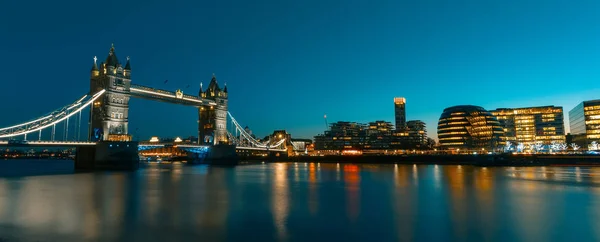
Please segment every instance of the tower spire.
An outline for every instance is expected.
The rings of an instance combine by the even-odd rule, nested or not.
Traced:
[[[98,70],[97,63],[97,58],[95,55],[93,59],[94,60],[93,67],[92,66],[92,71]]]
[[[131,70],[130,63],[130,58],[128,55],[126,59],[128,60],[127,61],[124,69],[127,70]]]
[[[114,43],[113,44],[112,42],[111,47],[109,51],[109,54],[105,62],[107,66],[117,67],[119,63],[115,53]]]

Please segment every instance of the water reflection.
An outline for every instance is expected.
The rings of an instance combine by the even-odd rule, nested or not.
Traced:
[[[344,180],[346,185],[345,187],[347,198],[346,197],[347,205],[347,213],[348,217],[351,221],[355,221],[359,214],[360,208],[359,209],[360,203],[360,170],[359,166],[355,165],[343,165],[344,176]]]
[[[287,221],[287,217],[289,209],[289,185],[287,173],[288,169],[288,164],[284,163],[280,163],[275,165],[274,177],[272,185],[273,194],[271,204],[272,202],[273,209],[274,221],[278,236],[279,239],[283,240],[287,239],[287,230],[286,225]]]
[[[317,180],[317,171],[317,164],[316,166],[314,162],[309,165],[309,183],[308,187],[309,189],[309,193],[308,200],[309,210],[312,215],[316,215],[318,210],[318,201]]]
[[[0,178],[0,235],[11,241],[193,241],[253,240],[262,241],[363,241],[375,238],[382,241],[535,241],[570,240],[565,234],[577,234],[578,240],[591,241],[600,240],[597,218],[600,213],[600,167],[526,167],[494,168],[448,165],[429,166],[423,165],[367,165],[312,163],[277,163],[240,166],[232,168],[220,167],[173,165],[153,165],[134,173],[110,172]]]

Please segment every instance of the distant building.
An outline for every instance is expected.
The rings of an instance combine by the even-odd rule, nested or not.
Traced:
[[[413,142],[425,145],[427,144],[427,136],[426,125],[423,121],[419,120],[412,120],[407,122],[407,127],[408,135],[412,141]]]
[[[408,130],[396,131],[390,122],[382,121],[374,121],[367,125],[354,122],[338,122],[330,124],[330,129],[326,131],[322,134],[315,137],[314,150],[327,154],[342,154],[348,151],[357,151],[361,154],[372,153],[382,153],[406,150],[421,149],[426,148],[425,144],[420,143],[418,138],[411,138]]]
[[[198,141],[198,137],[194,136],[189,136],[189,137],[183,140],[183,142],[190,143],[197,143]]]
[[[244,131],[251,136],[251,137],[256,139],[256,137],[253,133],[251,129],[247,126],[245,126]]]
[[[445,149],[456,150],[473,150],[478,151],[481,149],[490,151],[495,150],[504,145],[502,138],[504,133],[502,128],[496,117],[482,107],[469,105],[462,105],[445,108],[439,119],[437,132],[440,146]]]
[[[292,145],[293,143],[294,148],[297,148],[301,150],[305,150],[307,146],[311,145],[313,142],[313,140],[309,139],[296,139],[292,138],[291,141]]]
[[[315,150],[319,150],[340,151],[346,149],[362,149],[367,136],[366,133],[367,128],[366,125],[353,122],[344,122],[340,121],[335,123],[330,124],[330,130],[325,131],[323,135],[319,135],[315,137]]]
[[[593,141],[600,142],[600,100],[588,100],[590,101],[585,101],[579,104],[569,111],[570,131],[573,136],[573,142],[585,149]]]
[[[503,128],[505,140],[515,143],[521,143],[527,146],[541,141],[545,144],[549,144],[553,142],[565,142],[563,108],[555,106],[542,106],[540,107],[510,108],[500,108],[489,112],[496,117]]]
[[[400,130],[405,128],[406,126],[406,112],[405,107],[406,103],[406,99],[402,97],[395,97],[394,100],[395,120],[396,130]]]
[[[393,144],[397,137],[393,136],[394,130],[394,126],[390,122],[384,121],[377,121],[373,122],[370,122],[367,128],[366,133],[367,137],[361,150],[386,150],[395,148],[399,147]]]

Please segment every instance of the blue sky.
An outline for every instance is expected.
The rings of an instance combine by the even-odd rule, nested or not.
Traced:
[[[9,1],[0,7],[0,73],[0,103],[4,103],[0,127],[35,118],[76,99],[89,90],[89,73],[94,57],[105,59],[111,43],[115,43],[117,56],[123,61],[131,56],[133,83],[197,94],[200,81],[207,84],[214,72],[220,83],[227,83],[230,95],[230,110],[239,122],[250,127],[261,136],[278,129],[286,129],[295,137],[311,137],[324,130],[323,114],[327,114],[329,122],[341,120],[364,122],[379,120],[393,121],[393,96],[407,97],[407,118],[425,120],[430,135],[435,137],[437,120],[445,107],[464,104],[480,105],[488,109],[537,105],[561,105],[566,113],[580,101],[600,98],[599,80],[600,34],[599,1],[483,1],[479,0],[415,1],[315,1],[229,1]],[[130,131],[137,129],[140,137],[196,135],[197,112],[192,108],[135,99],[130,105]]]

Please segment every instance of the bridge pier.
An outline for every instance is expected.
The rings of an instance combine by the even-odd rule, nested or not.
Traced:
[[[137,170],[139,167],[138,143],[133,141],[127,142],[120,142],[102,141],[93,146],[79,146],[76,148],[75,167],[76,170]]]
[[[235,145],[223,144],[216,144],[218,145],[211,146],[206,153],[202,154],[198,154],[194,159],[192,163],[195,164],[199,164],[222,165],[237,165],[239,162],[239,157],[237,154]]]

